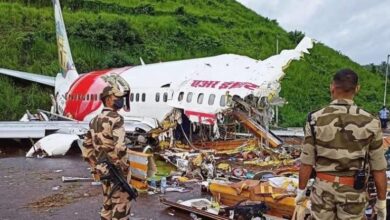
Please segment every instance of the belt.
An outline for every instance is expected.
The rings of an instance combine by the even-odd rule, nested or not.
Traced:
[[[339,183],[344,185],[348,185],[353,187],[354,185],[354,177],[338,176],[322,173],[317,173],[316,177],[317,176],[320,180],[328,181],[327,182]]]

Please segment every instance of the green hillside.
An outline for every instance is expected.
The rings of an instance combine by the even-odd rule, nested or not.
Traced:
[[[233,0],[126,0],[67,0],[63,0],[62,6],[73,55],[79,72],[87,72],[92,70],[129,65],[139,65],[139,56],[147,63],[210,56],[225,53],[232,53],[249,56],[258,59],[264,59],[274,54],[276,50],[275,40],[279,38],[279,49],[293,48],[302,36],[297,33],[288,33],[278,26],[277,22],[260,16]],[[57,51],[55,39],[54,17],[51,1],[43,0],[0,0],[0,67],[50,75],[54,76],[58,70]],[[302,126],[306,112],[327,103],[329,98],[327,90],[331,76],[335,70],[344,67],[351,67],[361,75],[363,88],[357,102],[374,113],[380,106],[382,82],[379,76],[371,73],[341,54],[321,44],[316,44],[311,55],[306,57],[303,61],[295,62],[287,69],[287,74],[282,83],[282,95],[290,102],[281,111],[282,126]],[[3,76],[0,76],[0,92],[3,97],[0,101],[0,120],[14,120],[19,118],[26,109],[49,108],[50,104],[49,95],[52,89]]]

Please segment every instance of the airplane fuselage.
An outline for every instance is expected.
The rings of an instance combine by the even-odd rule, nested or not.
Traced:
[[[145,65],[97,71],[81,75],[72,84],[68,91],[62,91],[58,97],[58,103],[64,103],[63,107],[59,105],[60,114],[70,116],[77,120],[89,120],[95,115],[99,113],[103,106],[100,100],[100,93],[107,84],[101,77],[112,74],[118,74],[130,85],[131,93],[126,101],[130,103],[130,109],[119,111],[125,118],[134,119],[147,117],[161,120],[174,108],[182,108],[192,121],[210,124],[214,123],[216,113],[226,107],[226,95],[237,95],[244,97],[252,93],[262,85],[269,82],[266,76],[256,71],[257,61],[248,57],[229,54],[212,57]]]

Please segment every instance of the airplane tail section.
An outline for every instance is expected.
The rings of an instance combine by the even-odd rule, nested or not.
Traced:
[[[58,51],[59,61],[61,69],[62,77],[67,80],[72,81],[73,81],[78,78],[78,73],[75,67],[71,52],[67,35],[63,18],[60,4],[59,0],[52,0],[54,8],[55,21],[56,25],[56,31]]]

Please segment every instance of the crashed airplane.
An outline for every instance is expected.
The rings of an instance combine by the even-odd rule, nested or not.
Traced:
[[[239,55],[227,54],[211,57],[152,64],[103,70],[82,74],[78,73],[74,64],[66,32],[59,1],[53,0],[59,57],[62,71],[55,77],[45,76],[0,68],[0,73],[54,87],[53,105],[50,112],[40,110],[34,115],[27,112],[20,122],[0,122],[0,138],[28,138],[39,139],[25,155],[31,157],[38,153],[48,156],[64,156],[73,144],[81,146],[82,138],[88,128],[89,121],[103,109],[100,96],[104,86],[112,85],[128,92],[125,103],[125,108],[119,112],[124,118],[128,142],[130,167],[132,175],[131,184],[135,187],[146,191],[152,188],[154,194],[159,191],[154,178],[157,172],[154,155],[176,168],[174,172],[169,173],[160,180],[160,192],[187,192],[186,188],[177,185],[186,182],[201,182],[201,187],[212,195],[212,202],[204,198],[173,202],[160,196],[161,203],[214,219],[247,219],[267,217],[274,219],[303,219],[309,216],[310,205],[307,200],[301,207],[295,205],[294,199],[298,182],[297,175],[299,163],[299,142],[288,143],[278,136],[303,136],[302,130],[271,131],[269,125],[274,116],[273,107],[283,105],[283,99],[279,98],[280,83],[290,62],[302,58],[313,46],[314,41],[306,36],[294,49],[284,50],[279,54],[262,61]],[[63,181],[90,180],[94,178],[67,178],[63,177]],[[150,155],[149,150],[156,152]]]
[[[126,99],[125,108],[119,112],[125,118],[127,131],[135,133],[146,133],[152,129],[161,128],[161,122],[168,118],[174,112],[178,112],[194,125],[211,125],[210,133],[217,139],[222,135],[214,128],[221,116],[230,106],[232,97],[237,97],[254,103],[255,108],[266,104],[281,103],[278,95],[280,88],[280,81],[285,74],[284,70],[292,60],[298,60],[313,47],[313,40],[306,36],[294,49],[284,50],[279,54],[264,60],[257,60],[244,56],[232,54],[225,54],[217,56],[152,64],[146,64],[110,69],[93,71],[89,73],[79,74],[74,64],[63,19],[59,1],[53,0],[59,59],[61,66],[61,72],[55,77],[41,75],[0,68],[0,73],[6,75],[31,81],[54,87],[53,105],[51,112],[39,111],[37,118],[28,113],[24,118],[25,122],[0,122],[0,138],[41,138],[26,155],[30,156],[38,149],[45,151],[47,155],[53,156],[65,154],[71,144],[77,141],[85,132],[88,126],[87,122],[100,112],[103,107],[100,98],[102,90],[108,84],[115,83],[124,90],[130,90]],[[52,140],[61,140],[62,145],[53,145]],[[184,128],[183,133],[188,133],[188,128]]]

